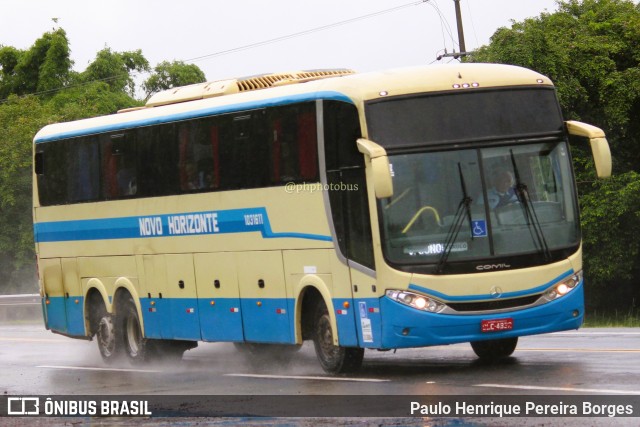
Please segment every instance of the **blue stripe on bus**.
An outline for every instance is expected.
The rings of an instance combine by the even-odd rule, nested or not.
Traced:
[[[173,122],[190,119],[196,119],[210,116],[268,107],[279,106],[308,101],[321,100],[334,100],[352,103],[353,101],[346,96],[338,92],[330,91],[317,92],[279,97],[222,106],[211,107],[202,109],[131,121],[91,127],[52,134],[47,136],[37,137],[34,141],[36,144],[69,138],[78,137],[92,134],[126,130],[144,126],[158,125]]]
[[[290,232],[273,232],[270,224],[268,215],[265,207],[253,208],[168,214],[152,216],[136,216],[112,218],[47,222],[34,223],[34,236],[37,243],[53,242],[141,238],[166,237],[196,235],[260,232],[263,238],[294,238],[332,242],[332,236],[306,233]]]
[[[461,296],[455,296],[449,295],[430,289],[416,285],[410,284],[408,289],[414,290],[442,299],[447,302],[451,302],[456,301],[460,302],[465,301],[475,301],[488,299],[490,300],[495,299],[495,296],[488,294]],[[518,291],[502,293],[500,297],[502,299],[520,297],[542,293],[554,284],[575,273],[572,269],[544,284],[537,287]]]

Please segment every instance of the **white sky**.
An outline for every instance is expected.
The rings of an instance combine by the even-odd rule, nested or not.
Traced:
[[[119,52],[140,49],[153,67],[163,60],[188,60],[317,28],[406,5],[398,10],[285,40],[227,54],[205,58],[193,62],[204,71],[208,80],[247,76],[271,72],[324,68],[351,68],[357,71],[367,71],[429,63],[445,48],[457,51],[457,31],[453,0],[318,0],[112,0],[99,2],[83,0],[0,0],[0,44],[26,50],[38,38],[58,25],[65,29],[69,38],[74,69],[82,72],[101,48],[108,47]],[[556,10],[555,0],[462,0],[461,5],[467,50],[486,44],[497,28],[510,25],[511,20],[521,21],[525,18]],[[445,20],[442,25],[438,9]],[[59,18],[57,25],[52,18]]]

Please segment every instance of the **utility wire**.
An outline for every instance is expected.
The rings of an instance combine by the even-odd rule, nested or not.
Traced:
[[[287,40],[293,38],[302,36],[329,29],[378,16],[394,12],[402,9],[419,5],[425,3],[432,4],[427,0],[420,0],[380,11],[357,17],[318,27],[266,40],[213,53],[185,60],[185,62],[194,62],[210,58],[229,54]]]
[[[211,58],[217,57],[250,49],[267,45],[329,29],[382,15],[395,12],[410,7],[418,6],[425,3],[431,5],[437,12],[440,15],[441,27],[444,20],[448,28],[446,29],[453,41],[453,38],[450,28],[448,24],[437,6],[433,5],[430,0],[419,0],[357,17],[318,27],[266,40],[245,45],[208,54],[184,60],[182,62],[196,62]],[[88,85],[96,82],[113,80],[121,76],[112,76],[105,78],[49,90],[27,94],[19,97],[20,98],[28,96],[40,96],[64,90]],[[128,74],[132,77],[138,77],[142,72]],[[0,104],[7,102],[9,99],[1,99]]]

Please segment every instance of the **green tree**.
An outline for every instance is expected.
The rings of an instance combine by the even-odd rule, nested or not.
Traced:
[[[79,77],[79,81],[83,83],[94,82],[103,82],[110,86],[111,92],[122,92],[134,97],[136,85],[135,86],[134,74],[145,72],[149,71],[149,63],[140,50],[128,52],[114,52],[109,48],[105,48],[98,52],[95,59]]]
[[[181,61],[167,62],[169,61],[163,61],[155,67],[152,74],[143,84],[143,89],[145,90],[147,99],[153,94],[164,90],[196,83],[201,83],[206,81],[205,74],[195,64],[186,64]]]
[[[639,273],[640,240],[634,238],[640,230],[640,176],[636,172],[640,167],[640,74],[640,6],[629,0],[562,0],[557,2],[559,10],[520,22],[513,22],[511,28],[499,28],[492,37],[490,44],[479,49],[471,60],[477,62],[494,62],[518,65],[536,70],[548,76],[555,82],[562,108],[566,118],[585,121],[603,128],[607,134],[614,158],[614,178],[608,181],[596,181],[588,149],[578,146],[571,147],[580,193],[583,225],[585,268],[592,305],[597,305],[613,289],[625,288],[621,295],[635,294],[636,298],[640,295],[637,284],[640,280]]]
[[[4,99],[10,94],[23,95],[52,90],[62,87],[68,82],[72,64],[67,36],[63,28],[46,33],[34,43],[32,47],[25,51],[18,50],[12,47],[0,47],[0,96]]]
[[[31,206],[31,167],[32,139],[36,132],[53,118],[49,109],[41,104],[35,96],[19,97],[12,95],[8,100],[0,105],[0,260],[2,264],[0,279],[7,288],[2,291],[17,290],[22,282],[14,279],[25,277],[33,278],[33,264],[34,260]]]

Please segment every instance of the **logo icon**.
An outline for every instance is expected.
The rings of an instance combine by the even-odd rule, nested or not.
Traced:
[[[8,409],[7,407],[7,415],[39,415],[39,397],[9,397],[7,400]]]
[[[494,298],[496,299],[501,297],[503,292],[501,288],[497,286],[493,286],[490,290],[490,295]]]

